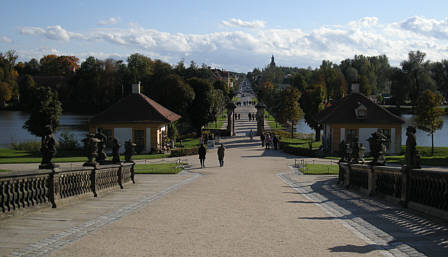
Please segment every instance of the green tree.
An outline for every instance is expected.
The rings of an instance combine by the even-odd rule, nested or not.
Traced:
[[[227,82],[226,82],[223,80],[216,80],[213,84],[214,88],[217,90],[221,90],[224,94],[226,96],[229,94],[230,90],[230,88],[228,86]]]
[[[443,121],[440,117],[443,113],[442,109],[438,108],[442,101],[442,97],[441,94],[432,92],[432,91],[427,89],[419,96],[417,100],[417,104],[415,109],[416,113],[416,119],[417,127],[422,130],[431,134],[432,146],[431,155],[435,154],[434,153],[434,132],[442,128]]]
[[[320,141],[320,136],[321,126],[316,119],[316,115],[325,108],[324,102],[325,100],[325,87],[320,84],[315,84],[305,90],[302,95],[300,99],[300,105],[305,114],[304,117],[305,121],[308,125],[315,130],[315,141]]]
[[[200,135],[202,127],[215,119],[215,110],[214,112],[215,101],[212,84],[208,81],[204,79],[196,78],[190,78],[187,82],[193,89],[195,93],[195,97],[190,107],[189,112],[190,120],[198,135]]]
[[[408,87],[409,83],[408,82],[408,78],[404,72],[401,69],[397,68],[392,68],[390,74],[391,72],[390,80],[391,78],[391,93],[392,101],[396,104],[399,109],[400,105],[404,104],[405,100],[407,97],[409,92]]]
[[[195,98],[195,92],[189,84],[185,83],[183,79],[178,75],[174,74],[170,74],[161,80],[162,87],[156,92],[154,92],[154,99],[164,106],[177,113],[182,115],[185,119],[188,114],[189,108]],[[152,93],[150,97],[153,97]]]
[[[285,123],[289,122],[291,125],[291,138],[293,138],[294,127],[300,118],[302,111],[300,108],[299,103],[300,95],[300,91],[294,87],[290,86],[281,91],[279,95],[278,100],[276,111],[277,115],[276,114],[277,121],[281,123]]]
[[[24,124],[23,128],[28,130],[32,134],[39,137],[45,137],[47,131],[46,126],[50,125],[53,132],[58,128],[59,124],[59,119],[62,113],[62,108],[57,93],[52,90],[48,87],[39,87],[34,90],[33,95],[32,110],[29,118]]]
[[[426,54],[422,52],[418,51],[411,51],[408,55],[408,60],[403,61],[401,64],[403,72],[406,74],[408,80],[409,86],[409,96],[411,99],[413,105],[415,105],[418,98],[422,91],[428,89],[435,90],[435,83],[431,76],[430,69],[430,65],[429,61],[424,61]]]
[[[29,106],[32,101],[34,88],[35,88],[35,82],[32,77],[32,76],[27,74],[23,76],[22,76],[19,82],[20,103],[23,108],[27,109],[31,106]]]
[[[292,82],[292,86],[299,90],[301,92],[303,92],[307,87],[307,83],[303,75],[299,73],[297,73],[293,75]]]

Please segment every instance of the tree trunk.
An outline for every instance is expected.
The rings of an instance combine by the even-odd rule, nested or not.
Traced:
[[[291,121],[291,138],[294,138],[293,131],[294,133],[294,123],[295,122]]]
[[[316,142],[320,141],[321,134],[320,136],[320,134],[321,130],[320,132],[320,127],[319,127],[315,129],[315,140]]]
[[[434,154],[434,134],[432,131],[431,135],[432,139],[432,143],[431,156],[435,155]]]

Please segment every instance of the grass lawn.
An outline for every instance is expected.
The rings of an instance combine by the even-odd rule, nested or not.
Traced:
[[[305,139],[293,138],[282,137],[280,141],[287,144],[288,146],[298,148],[304,148],[309,149],[309,144],[310,140],[309,139]],[[322,143],[321,141],[313,141],[312,144],[312,149],[318,149],[321,147]]]
[[[315,175],[334,174],[338,174],[339,170],[339,168],[337,165],[319,164],[305,164],[305,167],[300,169],[301,171],[302,172],[307,175]]]
[[[134,169],[136,174],[176,174],[180,172],[183,168],[175,163],[163,163],[159,164],[136,164]]]
[[[198,147],[200,144],[200,138],[198,137],[194,138],[186,138],[182,140],[182,145],[183,143],[184,148],[191,148]],[[176,142],[175,145],[176,147],[180,147],[180,142]]]
[[[41,163],[41,158],[39,153],[33,153],[25,151],[15,150],[4,148],[0,148],[0,163]],[[53,158],[53,162],[83,162],[87,161],[87,157],[81,156],[73,156],[57,157],[57,156]],[[142,154],[140,155],[134,155],[133,158],[134,160],[149,159],[153,159],[164,158],[169,156],[169,154]],[[121,159],[124,160],[124,156],[122,154]],[[108,158],[111,159],[111,157]]]
[[[224,123],[227,119],[227,115],[224,113],[220,114],[222,115],[218,115],[218,118],[216,122],[212,122],[208,123],[205,129],[221,129]]]

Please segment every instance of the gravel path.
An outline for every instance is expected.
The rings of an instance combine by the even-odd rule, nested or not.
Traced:
[[[316,205],[310,205],[305,197],[299,194],[276,174],[287,171],[293,159],[277,151],[272,150],[264,151],[256,140],[251,141],[246,137],[240,136],[224,141],[227,148],[224,167],[219,167],[215,149],[208,151],[205,169],[199,169],[198,160],[194,161],[190,172],[202,174],[199,178],[143,208],[86,236],[78,241],[56,252],[51,256],[359,256],[359,251],[333,251],[339,247],[349,246],[354,247],[367,247],[363,254],[367,256],[377,256],[381,254],[381,250],[371,246],[338,221],[327,219],[301,219],[305,217],[328,217],[328,214]],[[255,123],[241,120],[237,123],[238,135],[244,135],[245,130],[255,127]],[[245,110],[240,110],[242,118]]]

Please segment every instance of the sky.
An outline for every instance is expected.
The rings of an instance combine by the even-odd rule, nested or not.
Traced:
[[[0,18],[0,52],[15,50],[21,62],[34,58],[38,59],[49,54],[77,56],[81,61],[92,55],[100,60],[110,58],[124,60],[133,53],[139,53],[154,59],[160,59],[173,65],[183,60],[187,66],[192,61],[214,67],[239,72],[247,72],[257,68],[265,68],[273,54],[278,66],[306,67],[318,67],[323,59],[336,63],[359,54],[370,56],[387,54],[391,65],[396,66],[406,59],[409,52],[419,50],[425,52],[428,60],[437,61],[448,58],[448,1],[382,0],[368,1],[334,0],[316,0],[310,1],[294,0],[244,0],[234,1],[196,0],[192,1],[168,0],[161,1],[139,0],[117,1],[113,0],[65,1],[42,0],[38,1],[15,0],[2,2],[2,14]]]

